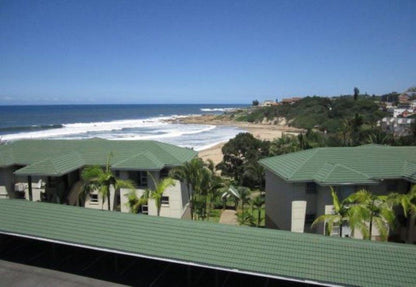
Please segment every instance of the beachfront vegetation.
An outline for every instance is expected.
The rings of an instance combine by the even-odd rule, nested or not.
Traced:
[[[292,104],[284,104],[241,111],[235,114],[234,118],[239,121],[257,122],[270,121],[276,118],[283,117],[287,120],[290,126],[306,129],[316,128],[322,131],[326,131],[329,133],[336,133],[338,129],[342,124],[345,119],[351,119],[355,114],[359,114],[363,119],[364,122],[370,125],[374,125],[376,121],[387,115],[387,113],[379,109],[379,105],[375,102],[375,98],[369,96],[359,95],[355,101],[353,96],[342,96],[334,99],[323,97],[306,97]]]
[[[203,160],[199,158],[195,158],[181,166],[171,170],[170,176],[183,182],[187,185],[189,203],[190,207],[191,219],[209,220],[213,204],[218,196],[220,190],[223,186],[224,182],[222,178],[215,173],[212,161],[203,162]]]
[[[241,185],[252,188],[264,188],[264,183],[263,168],[258,164],[258,160],[268,156],[270,147],[270,142],[257,139],[250,133],[240,133],[234,138],[227,142],[222,149],[223,156],[223,161],[217,165],[217,169],[221,170],[222,175],[231,177],[235,181],[236,185]]]

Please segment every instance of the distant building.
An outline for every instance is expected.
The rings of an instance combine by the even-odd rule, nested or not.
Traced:
[[[402,104],[407,104],[409,102],[409,98],[410,98],[408,94],[406,93],[402,93],[404,94],[399,95],[398,100],[399,98],[399,103]]]
[[[381,121],[378,122],[378,124],[382,129],[385,132],[393,134],[395,136],[406,136],[410,134],[411,132],[411,124],[415,122],[415,119],[405,118],[384,117]]]
[[[301,100],[303,98],[299,97],[293,97],[291,98],[286,98],[282,99],[281,103],[284,104],[293,104]]]
[[[393,111],[393,117],[406,117],[412,115],[414,111],[410,108],[394,108]]]
[[[272,106],[280,105],[275,101],[271,100],[265,100],[262,104],[263,107]]]

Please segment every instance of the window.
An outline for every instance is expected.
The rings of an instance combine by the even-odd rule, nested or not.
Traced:
[[[93,203],[98,203],[98,194],[90,194],[90,202]]]
[[[167,168],[163,168],[160,172],[160,179],[163,179],[168,177],[169,175],[169,170]]]
[[[147,204],[145,205],[141,205],[141,213],[144,214],[148,214],[148,205]]]
[[[306,187],[306,193],[309,194],[316,194],[317,192],[317,187],[315,183],[306,183],[305,189]]]
[[[164,205],[169,205],[169,197],[167,196],[162,196],[161,200],[161,204]]]
[[[138,171],[136,172],[130,172],[129,174],[129,178],[133,181],[134,181],[137,186],[140,187],[147,187],[147,172],[145,171]]]
[[[147,172],[145,171],[141,171],[139,172],[140,186],[147,186],[148,182],[147,181]]]

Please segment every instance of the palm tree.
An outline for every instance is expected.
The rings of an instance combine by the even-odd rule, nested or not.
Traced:
[[[131,190],[128,194],[124,195],[127,197],[128,201],[126,204],[129,208],[131,213],[138,213],[141,206],[148,203],[148,192],[145,191],[142,196],[138,197],[135,190]]]
[[[237,189],[239,193],[241,204],[242,212],[244,213],[245,210],[244,209],[245,205],[249,203],[250,199],[250,189],[246,187],[241,186],[237,188]]]
[[[261,220],[261,209],[265,202],[265,201],[261,194],[260,194],[252,200],[252,206],[253,206],[257,209],[258,213],[257,218],[257,227],[259,227]]]
[[[387,200],[391,202],[394,206],[399,206],[402,208],[405,218],[410,218],[411,219],[416,216],[416,186],[415,184],[407,194],[392,193],[388,195],[388,199]],[[409,234],[409,226],[407,226],[406,236],[406,240],[408,240]],[[408,225],[413,221],[408,219],[407,221],[407,225]]]
[[[104,171],[101,166],[91,166],[87,167],[82,170],[81,177],[84,180],[83,191],[80,195],[84,197],[92,191],[98,189],[99,192],[103,199],[102,205],[104,204],[104,200],[106,197],[109,211],[110,209],[110,187],[113,186],[115,190],[119,190],[121,188],[128,188],[134,191],[134,185],[130,181],[118,179],[112,172],[110,168],[110,161],[113,153],[110,153],[107,159],[106,165]]]
[[[203,216],[209,219],[212,207],[212,203],[219,194],[218,190],[225,185],[222,178],[214,173],[213,168],[212,170],[209,165],[201,171],[202,178],[201,183],[202,188],[200,190],[201,194],[205,200],[205,211],[206,215]]]
[[[193,221],[194,205],[194,193],[198,194],[200,190],[201,182],[201,170],[204,166],[203,161],[199,158],[193,158],[191,161],[187,162],[183,165],[175,168],[171,170],[170,175],[173,178],[179,180],[183,182],[187,185],[188,196],[191,218]]]
[[[155,187],[152,189],[146,189],[144,196],[144,198],[150,198],[155,200],[155,202],[157,210],[157,216],[160,216],[160,212],[162,200],[162,197],[165,191],[168,187],[176,185],[173,179],[169,177],[165,178],[161,181],[156,180],[151,173],[148,172],[148,174],[151,178]]]
[[[326,222],[326,235],[331,235],[334,225],[339,225],[340,232],[339,234],[342,238],[342,228],[344,224],[348,222],[348,208],[346,200],[340,201],[334,189],[330,186],[333,204],[334,212],[333,214],[326,214],[322,215],[315,219],[311,226],[312,227],[321,222]]]
[[[405,217],[408,217],[409,214],[416,213],[416,186],[415,184],[407,194],[403,194],[393,193],[389,194],[388,199],[389,200],[394,204],[392,205],[400,205],[402,208]]]
[[[358,98],[360,92],[358,88],[356,87],[354,87],[354,95],[353,96],[355,102]]]
[[[371,240],[373,231],[373,225],[375,225],[380,233],[382,240],[386,241],[388,236],[389,227],[394,227],[395,216],[393,211],[391,201],[390,203],[387,196],[380,196],[374,195],[364,189],[362,189],[351,195],[348,198],[351,203],[356,205],[355,213],[357,220],[361,220],[361,222],[365,224],[368,222],[368,239]]]

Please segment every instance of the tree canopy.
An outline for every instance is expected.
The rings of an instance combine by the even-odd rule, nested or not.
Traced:
[[[269,155],[270,142],[257,139],[250,133],[241,133],[232,139],[223,146],[222,151],[224,156],[223,161],[218,164],[217,168],[222,171],[222,174],[228,176],[233,177],[236,182],[240,185],[244,185],[250,187],[257,187],[263,183],[263,175],[262,167],[258,164],[258,160]]]

